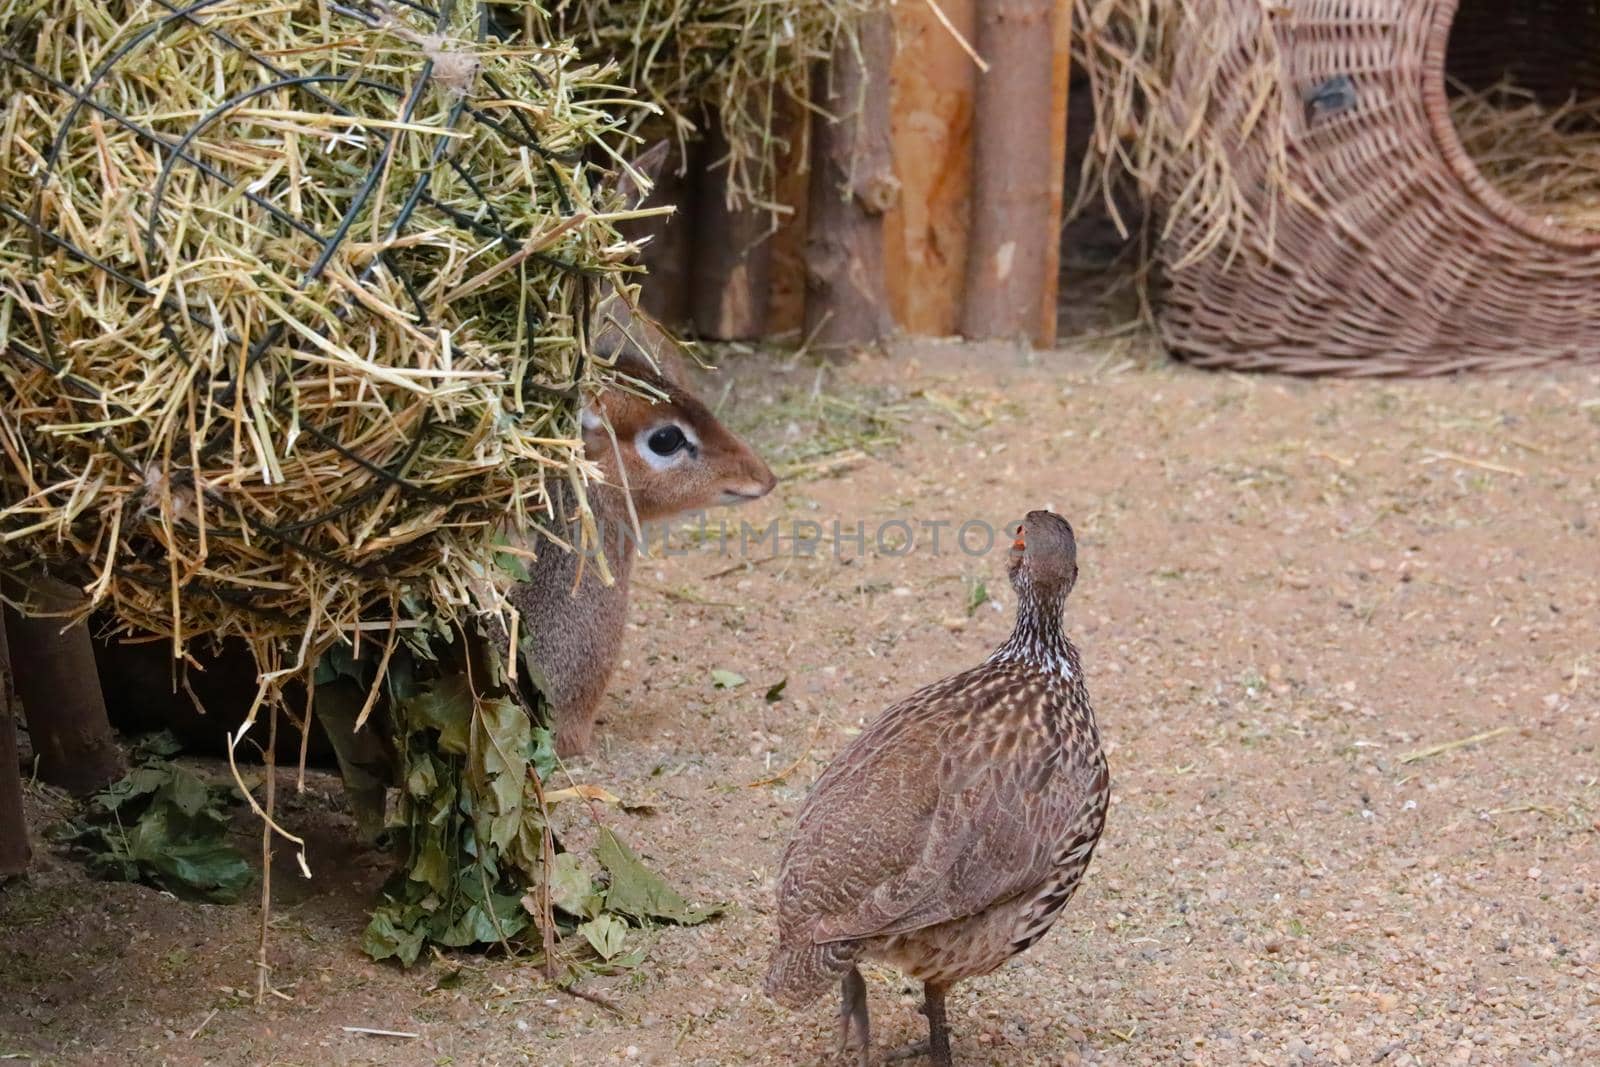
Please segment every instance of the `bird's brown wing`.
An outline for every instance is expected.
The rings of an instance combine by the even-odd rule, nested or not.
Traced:
[[[921,855],[926,828],[938,801],[935,770],[940,757],[941,708],[945,691],[955,687],[947,681],[921,690],[886,710],[836,756],[811,790],[801,810],[780,865],[777,888],[780,928],[793,924],[810,941],[816,923],[828,917],[852,912],[888,877],[907,868]]]
[[[990,690],[987,695],[1005,706],[951,708],[941,737],[936,799],[923,826],[922,847],[907,867],[882,879],[850,910],[825,917],[814,930],[817,943],[897,934],[976,914],[1046,882],[1056,849],[1082,800],[1074,783],[1064,778],[1057,716],[1048,714],[1047,702],[1054,698],[1040,686],[1024,684]]]

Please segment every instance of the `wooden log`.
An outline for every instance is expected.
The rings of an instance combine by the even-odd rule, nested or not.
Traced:
[[[97,673],[91,636],[82,622],[63,631],[60,617],[26,618],[7,607],[5,618],[11,653],[17,667],[14,677],[42,780],[77,795],[87,795],[104,788],[124,773],[125,761],[112,733]],[[38,583],[31,587],[31,600],[46,611],[64,613],[74,606],[78,593],[57,583]],[[10,591],[12,600],[21,600],[20,589]]]
[[[807,276],[805,315],[806,336],[819,348],[835,348],[876,342],[893,334],[894,322],[888,301],[884,268],[884,215],[896,198],[899,186],[893,171],[888,74],[893,53],[893,26],[887,9],[868,16],[860,26],[859,52],[850,40],[841,40],[828,66],[819,66],[813,77],[813,98],[829,116],[814,125],[806,260]]]
[[[669,204],[677,209],[672,215],[627,222],[619,228],[630,239],[649,237],[639,259],[649,274],[641,281],[640,304],[647,313],[670,329],[679,330],[689,324],[691,317],[691,262],[692,258],[694,173],[700,165],[698,143],[687,144],[687,159],[678,145],[674,145],[645,203],[650,208]]]
[[[728,200],[727,170],[724,165],[729,151],[715,115],[706,120],[707,136],[694,204],[693,258],[691,307],[695,333],[707,340],[746,340],[760,337],[765,330],[770,281],[769,264],[772,223],[769,211],[749,206],[733,207]]]
[[[804,101],[787,99],[782,103],[778,122],[786,148],[779,158],[775,190],[776,205],[780,212],[776,230],[769,240],[770,284],[765,333],[769,338],[788,337],[801,340],[805,320],[806,284],[805,250],[808,230],[812,113]]]
[[[975,104],[973,191],[962,332],[968,338],[1026,338],[1038,345],[1045,340],[1041,330],[1041,306],[1054,288],[1053,275],[1059,240],[1060,167],[1056,148],[1061,111],[1055,99],[1056,0],[986,0],[980,6],[976,46],[991,67],[978,81]]]
[[[1050,235],[1047,247],[1036,344],[1040,347],[1054,347],[1058,337],[1061,266],[1063,247],[1062,231],[1068,186],[1064,178],[1068,149],[1070,96],[1073,0],[1054,0],[1051,117],[1051,150],[1052,196],[1045,228]]]
[[[886,216],[886,269],[890,303],[900,328],[918,336],[948,336],[958,331],[963,300],[972,172],[971,140],[977,67],[958,41],[957,34],[970,42],[973,33],[975,0],[938,0],[938,7],[955,31],[945,27],[929,3],[901,3],[891,6],[898,45],[892,63],[892,133],[895,173],[901,184],[900,198]]]
[[[24,812],[18,748],[16,734],[17,702],[12,682],[12,672],[4,625],[0,625],[0,880],[25,873],[31,859],[31,852]]]

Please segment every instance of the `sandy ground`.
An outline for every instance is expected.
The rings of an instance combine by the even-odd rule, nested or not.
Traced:
[[[771,498],[728,518],[756,523],[911,521],[918,535],[907,552],[895,540],[741,567],[710,544],[642,565],[627,663],[615,681],[597,753],[572,771],[653,812],[603,816],[691,896],[730,902],[728,917],[699,928],[634,933],[650,954],[635,973],[583,984],[615,1010],[554,991],[525,963],[459,954],[407,972],[365,960],[356,944],[381,861],[353,852],[330,781],[319,776],[286,818],[313,839],[314,882],[296,880],[280,854],[273,933],[281,998],[252,1006],[257,908],[183,905],[136,886],[93,884],[41,843],[37,874],[0,892],[0,1053],[49,1063],[808,1064],[831,1062],[831,1002],[790,1015],[757,992],[770,937],[770,883],[792,814],[825,761],[863,721],[912,688],[982,658],[1010,626],[1002,557],[953,550],[949,533],[970,518],[997,524],[1043,504],[1068,515],[1079,533],[1082,577],[1068,608],[1108,744],[1116,793],[1108,828],[1084,886],[1048,939],[995,975],[960,986],[950,1002],[960,1064],[1575,1064],[1600,1062],[1600,409],[1600,377],[1586,370],[1427,383],[1314,383],[1197,373],[1116,341],[1031,357],[1010,348],[925,345],[831,370],[744,357],[713,391],[789,477]],[[915,991],[894,973],[868,975],[879,1051],[920,1035]],[[566,813],[570,843],[580,848],[593,827],[582,809]],[[410,1031],[416,1038],[354,1036],[345,1025]],[[712,688],[715,667],[751,680],[733,691]],[[949,521],[934,553],[921,522]],[[764,690],[786,677],[785,699],[769,704]],[[994,599],[968,613],[980,580]],[[53,803],[35,790],[37,823]]]

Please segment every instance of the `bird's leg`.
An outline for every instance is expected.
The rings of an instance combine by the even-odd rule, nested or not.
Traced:
[[[924,983],[924,1002],[919,1010],[929,1019],[929,1035],[927,1039],[890,1052],[886,1058],[886,1063],[926,1056],[935,1067],[952,1067],[944,1004],[945,986]]]
[[[870,1027],[865,982],[858,969],[853,965],[841,980],[841,1000],[837,1052],[841,1054],[855,1051],[859,1067],[867,1067],[870,1042]]]
[[[951,1053],[945,1011],[945,986],[925,983],[924,989],[925,997],[923,1008],[929,1022],[929,1058],[934,1067],[952,1067]]]

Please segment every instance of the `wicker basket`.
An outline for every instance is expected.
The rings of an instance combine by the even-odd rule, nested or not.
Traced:
[[[1278,114],[1254,127],[1228,114],[1209,119],[1212,129],[1251,129],[1227,147],[1232,178],[1250,193],[1242,238],[1234,245],[1193,257],[1206,232],[1201,222],[1174,215],[1158,249],[1165,276],[1159,326],[1171,350],[1203,366],[1339,375],[1427,375],[1527,367],[1600,356],[1600,234],[1562,230],[1507,199],[1480,175],[1453,126],[1446,77],[1471,88],[1509,78],[1551,102],[1600,94],[1600,3],[1588,0],[1296,0],[1273,13],[1261,0],[1218,0],[1230,23],[1232,47],[1179,56],[1173,99],[1193,99],[1182,90],[1209,78],[1214,110],[1248,94],[1228,87],[1259,73],[1263,38],[1277,42],[1283,79]]]

